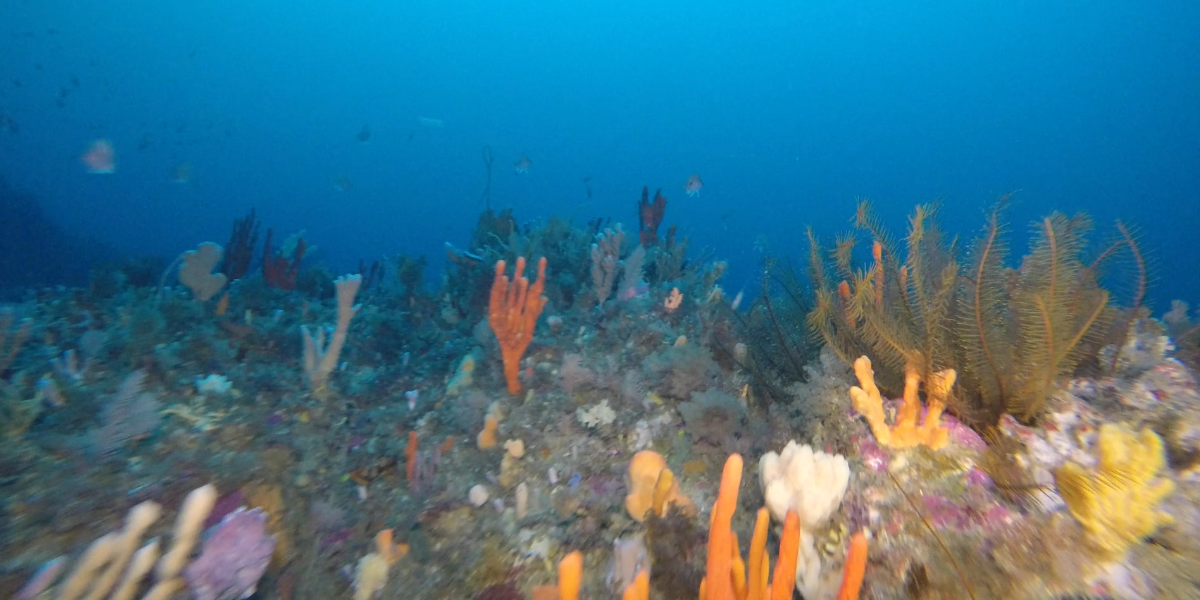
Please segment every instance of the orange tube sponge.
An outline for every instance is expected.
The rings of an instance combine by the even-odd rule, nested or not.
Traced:
[[[634,581],[623,592],[622,600],[649,600],[649,573],[644,569],[639,571]]]
[[[770,600],[786,600],[792,598],[795,583],[800,542],[800,523],[798,514],[793,510],[789,510],[786,515],[780,543],[780,548],[771,588]]]
[[[481,449],[491,449],[497,445],[497,436],[498,420],[496,416],[490,414],[486,417],[484,428],[477,436],[477,446]]]
[[[558,576],[559,600],[578,600],[582,574],[582,554],[578,551],[573,551],[561,560],[558,567]]]
[[[724,466],[718,497],[713,507],[710,527],[705,579],[702,583],[702,594],[700,600],[736,600],[733,576],[733,557],[737,543],[731,527],[732,518],[737,506],[737,501],[743,468],[743,458],[735,453],[730,455]]]
[[[505,274],[506,264],[503,260],[496,262],[495,275],[489,302],[489,323],[500,344],[507,388],[511,395],[521,391],[518,376],[521,358],[532,339],[536,323],[547,301],[543,294],[547,261],[544,257],[539,260],[537,280],[531,286],[528,279],[523,276],[525,257],[518,257],[512,282]]]
[[[625,504],[627,511],[631,517],[640,522],[644,521],[646,513],[653,509],[658,516],[664,516],[667,505],[673,505],[687,514],[694,514],[695,507],[691,500],[679,492],[678,484],[674,479],[673,473],[667,468],[665,459],[657,452],[646,450],[637,453],[631,460],[627,473],[627,485],[630,492],[626,497]]]
[[[770,514],[766,508],[759,509],[750,548],[748,566],[741,558],[736,535],[731,530],[731,520],[736,509],[743,464],[740,455],[732,454],[727,461],[722,476],[719,495],[711,513],[706,574],[700,585],[698,600],[791,600],[794,590],[800,546],[800,517],[794,510],[789,510],[786,517],[773,581],[768,585],[769,561],[765,550]]]
[[[747,600],[768,600],[764,595],[767,589],[769,569],[769,560],[765,549],[770,519],[768,510],[764,507],[758,510],[754,533],[751,541],[748,568],[748,589]]]
[[[386,561],[389,565],[394,563],[408,553],[409,549],[408,544],[393,542],[393,530],[389,528],[379,531],[375,537],[376,553]]]
[[[863,532],[860,531],[853,535],[845,566],[843,581],[836,600],[858,600],[864,577],[868,550],[868,541]]]
[[[410,431],[409,438],[405,451],[406,463],[406,476],[409,483],[413,482],[415,471],[418,448],[418,435],[416,431]]]

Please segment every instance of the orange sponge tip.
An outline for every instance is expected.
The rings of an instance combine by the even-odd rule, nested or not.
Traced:
[[[559,596],[560,600],[578,600],[581,585],[582,565],[582,554],[578,551],[573,551],[561,560],[558,567],[558,574]]]
[[[858,600],[864,578],[868,549],[868,540],[861,530],[852,537],[850,547],[846,561],[843,581],[836,600]]]

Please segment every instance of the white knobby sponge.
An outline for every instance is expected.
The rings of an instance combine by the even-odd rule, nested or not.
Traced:
[[[808,530],[822,526],[839,506],[848,485],[849,465],[843,456],[816,452],[808,445],[799,445],[794,441],[790,441],[780,454],[770,452],[761,457],[759,467],[760,479],[767,507],[776,520],[783,521],[789,508],[797,512],[803,529]]]

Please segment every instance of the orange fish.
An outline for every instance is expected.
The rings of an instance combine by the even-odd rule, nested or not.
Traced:
[[[684,188],[688,196],[698,196],[700,191],[703,186],[703,183],[697,174],[692,174],[685,183]]]
[[[106,139],[100,139],[93,142],[81,158],[89,173],[94,174],[111,174],[115,172],[115,151],[110,141]]]
[[[531,161],[526,154],[522,154],[513,162],[514,169],[517,174],[527,174],[532,165]]]

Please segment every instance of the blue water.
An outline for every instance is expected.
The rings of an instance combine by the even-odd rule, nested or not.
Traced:
[[[0,178],[38,198],[52,217],[70,229],[90,233],[128,253],[173,256],[203,240],[226,241],[231,220],[253,207],[278,236],[304,229],[326,263],[340,271],[385,254],[427,254],[440,266],[443,241],[465,244],[479,212],[486,175],[480,151],[489,144],[495,156],[492,204],[513,208],[519,221],[538,221],[554,213],[635,223],[640,186],[662,187],[670,202],[665,220],[732,265],[728,287],[753,286],[761,255],[753,247],[761,234],[772,253],[803,256],[805,224],[828,236],[848,225],[856,196],[870,196],[898,231],[913,204],[942,197],[947,228],[969,237],[981,227],[985,209],[1003,192],[1021,190],[1009,219],[1018,237],[1049,210],[1087,210],[1105,232],[1117,217],[1141,227],[1143,247],[1153,259],[1151,298],[1160,312],[1171,297],[1200,301],[1200,255],[1193,240],[1200,218],[1200,6],[1187,0],[1070,2],[819,1],[801,2],[578,2],[216,1],[202,2],[7,0],[0,5],[0,109],[20,128],[0,134]],[[118,156],[115,175],[87,175],[78,157],[95,138],[111,138]],[[681,185],[694,172],[706,182],[699,197],[687,198]],[[175,164],[193,165],[188,185],[170,182]],[[516,175],[511,163],[524,152],[533,163],[528,175]],[[441,128],[421,125],[421,117],[442,120]],[[585,196],[584,177],[592,177],[593,198]],[[355,138],[365,125],[371,130],[368,143]]]

